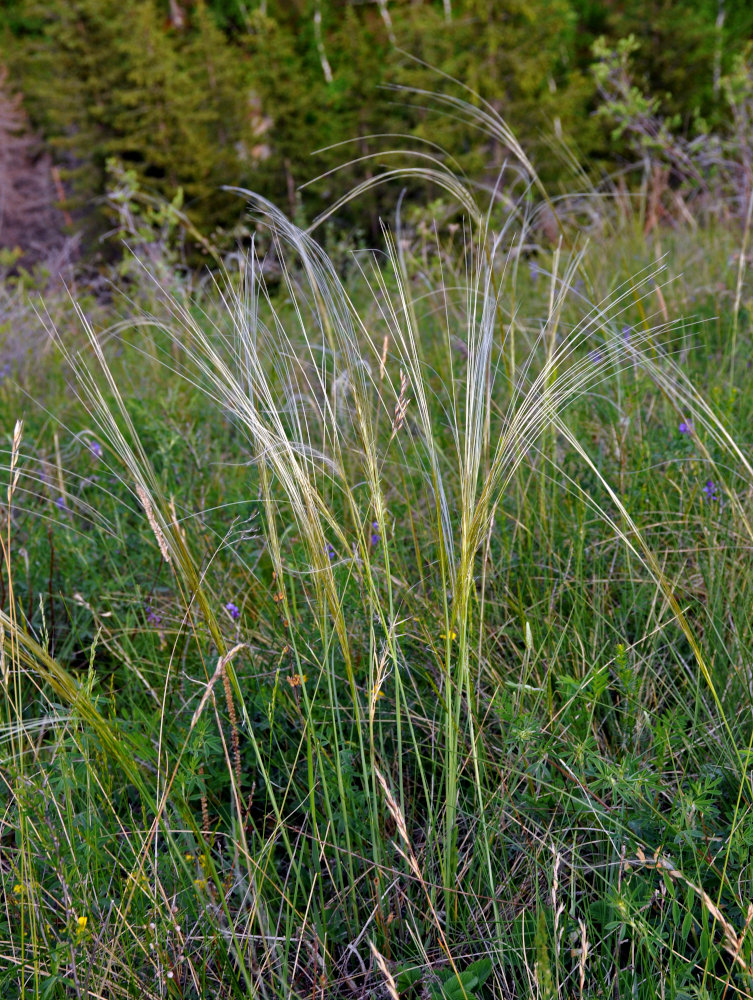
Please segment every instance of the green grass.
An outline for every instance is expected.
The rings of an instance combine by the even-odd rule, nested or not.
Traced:
[[[128,297],[106,307],[51,297],[47,314],[33,312],[8,283],[4,349],[11,369],[0,385],[8,492],[2,515],[2,760],[0,978],[2,997],[592,997],[727,997],[751,995],[751,748],[752,644],[750,327],[746,283],[738,294],[738,234],[697,231],[643,239],[624,227],[587,243],[568,227],[560,250],[539,248],[532,270],[525,203],[487,229],[480,211],[461,237],[441,231],[435,243],[388,239],[382,256],[361,255],[344,284],[324,252],[266,205],[255,206],[281,245],[282,279],[270,290],[258,271],[195,287],[176,275],[160,287],[136,267],[128,275]]]

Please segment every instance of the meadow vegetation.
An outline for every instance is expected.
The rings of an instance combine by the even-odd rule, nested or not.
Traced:
[[[714,162],[714,188],[702,164],[628,85],[621,108],[650,159],[642,189],[619,186],[553,199],[494,107],[439,95],[438,101],[511,152],[494,185],[473,184],[438,158],[395,169],[394,204],[377,250],[321,248],[318,229],[301,228],[264,197],[235,189],[249,211],[250,251],[217,256],[212,273],[187,268],[174,233],[199,235],[180,203],[144,194],[138,174],[119,168],[108,205],[131,249],[99,283],[55,290],[8,259],[2,286],[0,394],[5,485],[0,517],[0,681],[3,691],[0,845],[0,991],[3,997],[339,998],[722,998],[753,995],[753,674],[751,299],[749,287],[750,189],[746,161],[728,145]],[[429,207],[400,202],[400,185],[419,181],[441,194]],[[673,148],[687,155],[681,188],[657,182]],[[350,210],[383,179],[374,175],[340,207]],[[629,45],[601,77],[618,83]]]

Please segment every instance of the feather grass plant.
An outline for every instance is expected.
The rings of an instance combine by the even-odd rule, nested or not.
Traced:
[[[5,890],[4,983],[18,996],[450,997],[632,995],[748,995],[751,982],[750,871],[740,827],[750,811],[751,729],[720,680],[702,613],[682,595],[683,569],[671,552],[657,552],[644,520],[571,424],[616,391],[623,406],[649,392],[693,427],[694,459],[721,483],[726,462],[753,488],[753,470],[724,420],[672,358],[671,331],[648,319],[663,268],[653,263],[597,293],[599,264],[589,247],[564,237],[551,254],[538,316],[523,316],[521,255],[530,242],[528,203],[479,206],[475,192],[433,158],[427,166],[387,170],[386,178],[436,180],[469,216],[454,257],[438,242],[430,266],[412,256],[404,228],[384,232],[384,253],[360,256],[356,283],[348,286],[321,245],[264,199],[242,192],[281,265],[281,288],[270,289],[255,255],[196,303],[143,275],[155,298],[154,314],[103,334],[77,309],[88,343],[76,351],[51,329],[85,407],[87,426],[118,476],[101,495],[115,514],[80,505],[103,544],[151,546],[153,578],[168,579],[152,661],[125,671],[131,683],[107,693],[95,669],[99,650],[128,651],[125,632],[99,614],[85,672],[67,667],[14,597],[13,489],[43,494],[43,475],[22,455],[20,424],[11,442],[3,546],[9,610],[0,613],[10,825],[17,840],[4,869],[21,891]],[[220,467],[221,500],[211,509],[174,478],[147,436],[110,348],[117,335],[142,367],[198,406],[207,436],[231,434],[234,460]],[[452,101],[452,108],[509,143],[531,189],[540,186],[531,165],[493,109]],[[743,491],[721,486],[727,534],[753,542]],[[533,579],[542,560],[558,566],[560,544],[570,559],[544,603]],[[250,540],[220,519],[250,502],[259,518]],[[722,797],[735,803],[724,815],[726,841],[704,825],[720,819]],[[32,714],[41,703],[52,721],[40,734]],[[135,628],[134,664],[149,628]],[[742,664],[734,673],[738,694],[748,684]],[[707,531],[714,489],[698,521]],[[692,730],[670,718],[685,706]],[[624,318],[644,316],[625,336]],[[626,579],[615,598],[615,566]]]

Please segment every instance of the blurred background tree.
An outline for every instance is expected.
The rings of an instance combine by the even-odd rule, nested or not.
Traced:
[[[753,5],[744,0],[487,0],[80,0],[6,0],[0,11],[0,39],[11,82],[61,170],[70,212],[94,249],[106,228],[106,163],[113,157],[135,172],[144,189],[169,200],[182,188],[186,213],[200,230],[234,240],[243,202],[220,189],[226,184],[250,187],[308,220],[349,186],[368,178],[377,166],[367,155],[425,138],[448,149],[471,177],[489,183],[507,152],[453,118],[427,112],[426,103],[389,88],[393,84],[464,95],[448,76],[464,83],[506,117],[548,184],[565,189],[573,182],[561,149],[566,144],[596,174],[628,159],[631,151],[595,114],[599,95],[591,69],[593,41],[604,35],[607,46],[632,33],[638,42],[632,63],[637,86],[660,101],[663,113],[688,135],[727,127],[729,114],[721,83],[753,33]],[[338,224],[376,240],[386,195],[376,190]],[[300,193],[301,185],[346,163],[335,180],[328,176]],[[406,140],[367,138],[373,133],[404,135]],[[427,196],[418,184],[408,197]]]
[[[211,228],[231,210],[232,199],[220,191],[221,185],[243,175],[237,148],[245,133],[246,98],[245,73],[233,47],[218,28],[201,2],[194,3],[184,25],[180,29],[167,20],[159,4],[146,0],[31,0],[24,5],[32,30],[22,36],[10,60],[25,97],[27,108],[65,169],[71,192],[71,206],[79,224],[94,234],[105,225],[101,213],[107,159],[114,157],[133,169],[153,191],[170,199],[178,187],[183,187],[198,225]]]

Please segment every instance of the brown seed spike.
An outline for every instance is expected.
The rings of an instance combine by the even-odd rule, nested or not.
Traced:
[[[410,401],[407,397],[407,386],[408,384],[406,374],[401,369],[400,376],[400,389],[394,412],[391,438],[397,434],[403,425],[408,405]]]

